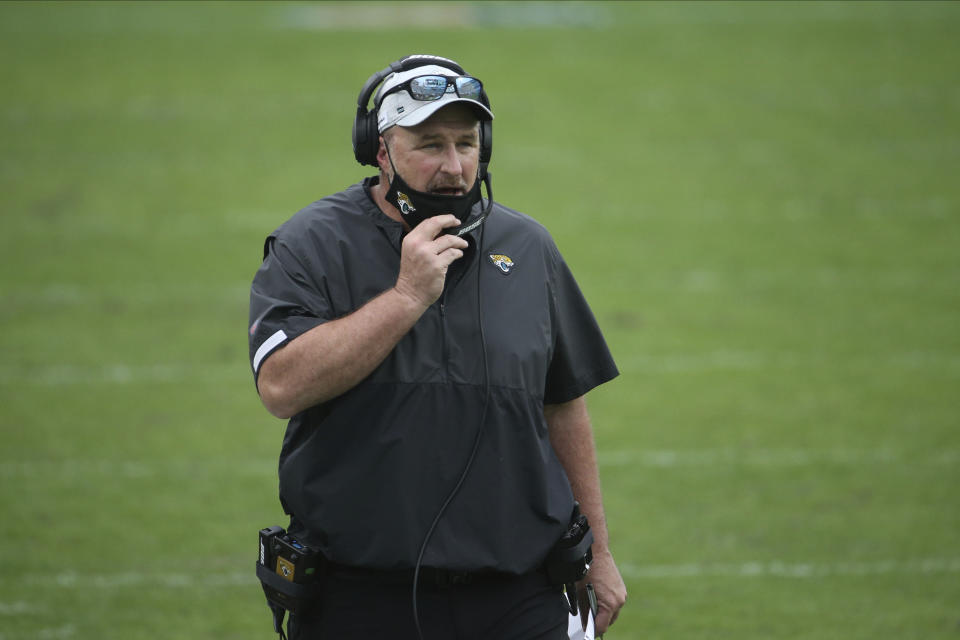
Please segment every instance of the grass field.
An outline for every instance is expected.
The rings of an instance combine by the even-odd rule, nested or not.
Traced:
[[[356,95],[367,75],[409,52],[452,56],[485,81],[497,118],[492,170],[497,199],[546,223],[569,260],[600,320],[623,375],[590,395],[613,544],[631,595],[610,639],[858,640],[960,639],[960,72],[960,3],[732,4],[84,4],[0,3],[0,466],[0,640],[59,639],[270,638],[270,621],[253,569],[257,528],[281,521],[274,470],[284,427],[258,404],[246,356],[247,293],[265,235],[301,207],[368,174],[353,161],[349,139]]]

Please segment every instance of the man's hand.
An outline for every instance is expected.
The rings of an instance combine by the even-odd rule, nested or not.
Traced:
[[[452,214],[429,218],[411,231],[403,240],[400,270],[396,284],[352,313],[319,325],[274,351],[262,364],[258,380],[258,390],[266,408],[277,417],[288,418],[305,409],[327,401],[351,389],[376,368],[442,292],[448,267],[453,261],[462,257],[468,244],[463,238],[448,234],[440,235],[443,230],[461,224]]]
[[[448,234],[441,234],[443,229],[457,226],[461,223],[452,214],[429,217],[408,233],[402,243],[400,272],[394,288],[400,293],[426,308],[438,299],[443,290],[446,274],[450,264],[463,256],[468,244],[466,240],[460,237]]]
[[[593,557],[590,570],[583,582],[593,582],[598,601],[598,612],[596,622],[597,633],[602,633],[613,623],[626,600],[626,588],[609,550],[609,538],[603,508],[593,435],[585,400],[582,396],[568,402],[544,406],[544,415],[547,421],[552,445],[569,478],[575,499],[580,503],[581,510],[587,517],[594,534]]]
[[[603,634],[617,618],[620,610],[625,603],[627,596],[626,587],[609,551],[600,551],[594,557],[584,583],[592,583],[598,600],[598,613],[595,621],[597,634]]]

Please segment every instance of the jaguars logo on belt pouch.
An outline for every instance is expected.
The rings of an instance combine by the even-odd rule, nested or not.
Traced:
[[[514,263],[511,258],[503,254],[489,254],[489,257],[493,264],[500,269],[503,274],[508,274],[513,267]]]

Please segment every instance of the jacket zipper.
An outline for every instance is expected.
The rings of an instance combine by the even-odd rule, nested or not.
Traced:
[[[439,301],[439,308],[441,327],[441,335],[442,347],[441,356],[443,360],[443,378],[445,382],[450,382],[450,371],[448,337],[446,313],[445,313],[447,293],[462,280],[469,268],[469,264],[459,264],[448,270],[447,277]]]
[[[439,306],[441,329],[441,353],[443,372],[443,378],[444,382],[449,382],[449,352],[447,342],[447,338],[446,315],[445,311],[446,287],[441,295]]]

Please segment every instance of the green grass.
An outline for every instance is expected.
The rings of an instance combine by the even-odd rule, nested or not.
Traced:
[[[551,229],[597,313],[623,375],[590,395],[613,545],[631,597],[609,637],[617,639],[948,639],[960,635],[960,221],[960,4],[886,3],[473,4],[0,4],[0,252],[0,638],[266,638],[271,624],[252,570],[256,529],[281,520],[274,469],[284,427],[258,404],[246,357],[246,295],[265,235],[303,205],[367,175],[353,160],[348,137],[357,93],[367,75],[404,54],[423,51],[452,56],[485,81],[497,118],[493,170],[496,198],[537,218]]]

